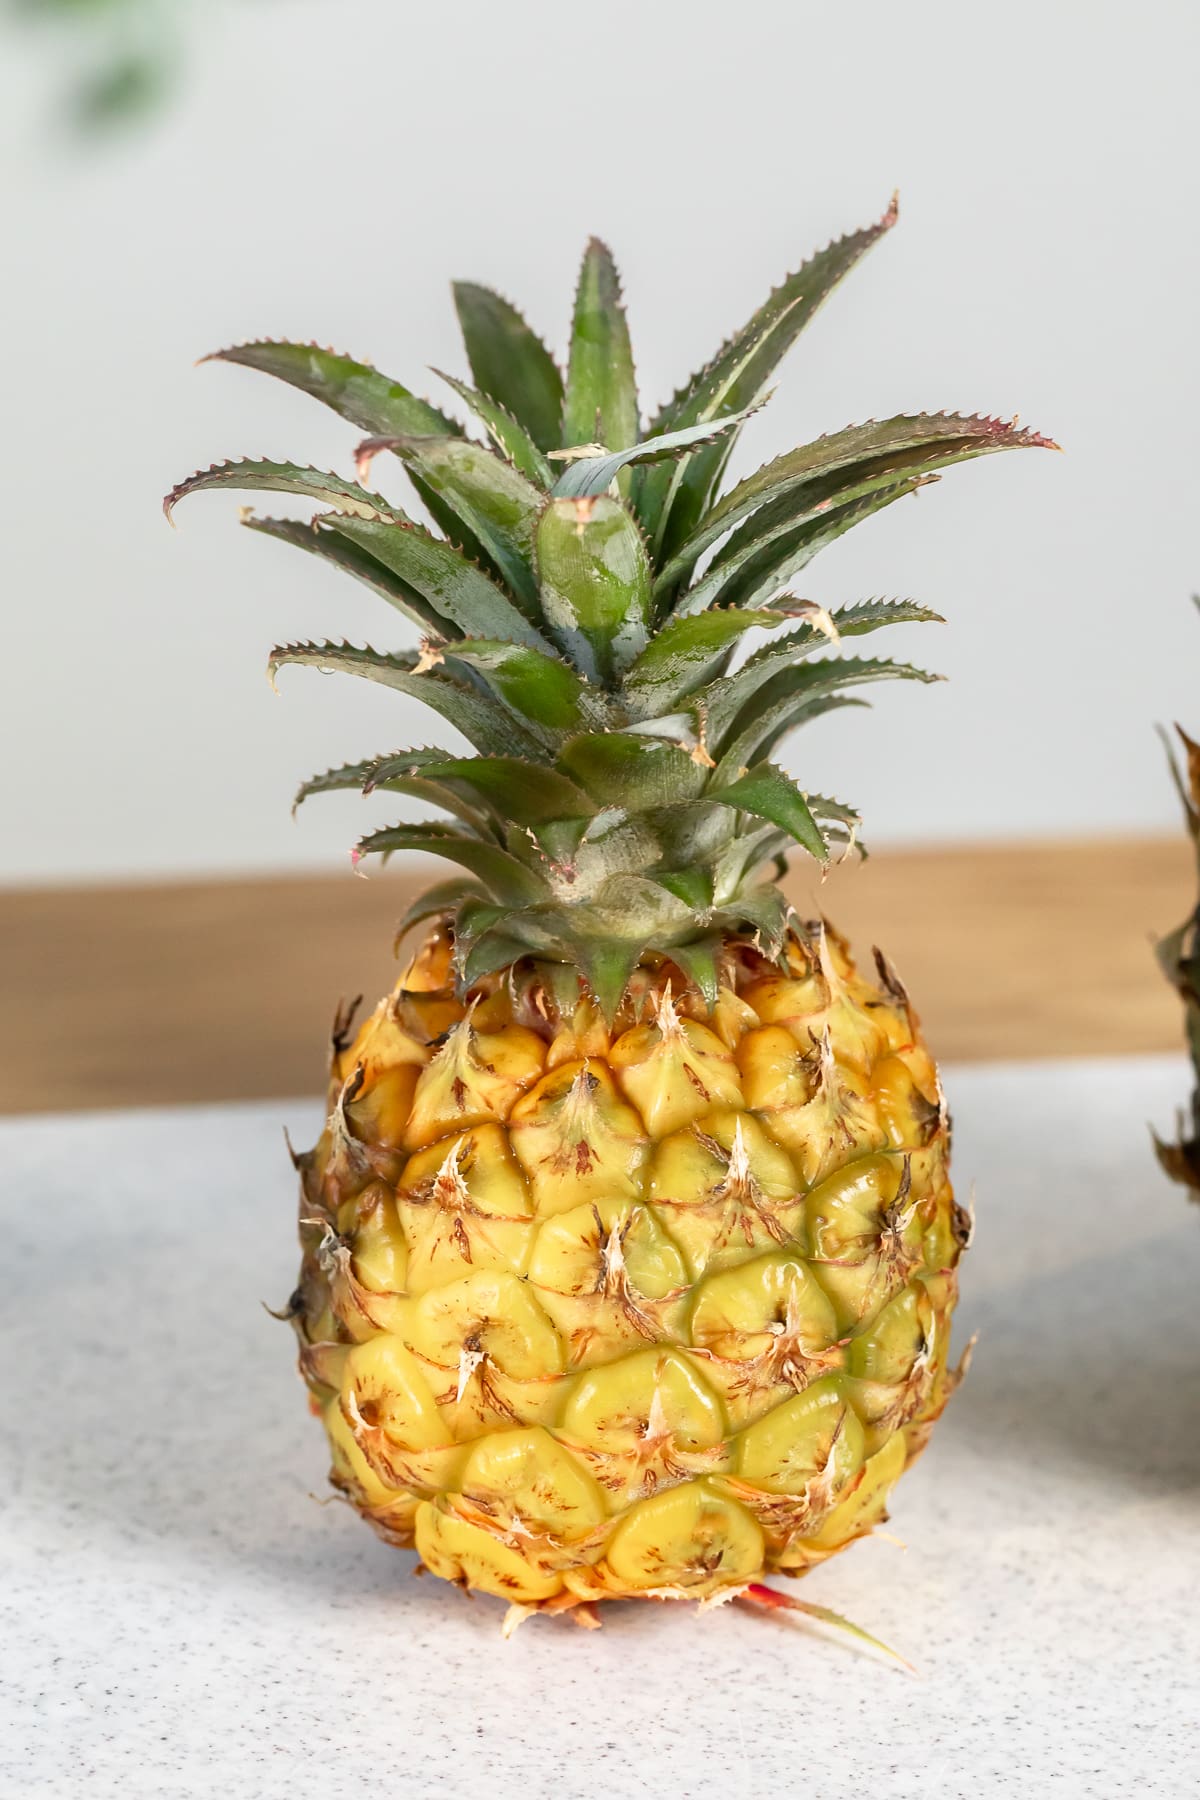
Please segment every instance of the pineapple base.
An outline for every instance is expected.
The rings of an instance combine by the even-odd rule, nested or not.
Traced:
[[[712,1012],[666,955],[645,959],[611,1029],[586,995],[564,1016],[533,969],[484,980],[464,1004],[452,990],[450,940],[437,930],[355,1036],[336,1029],[328,1127],[300,1166],[302,1272],[289,1312],[300,1339],[300,1367],[330,1439],[333,1483],[387,1542],[414,1547],[433,1575],[507,1599],[514,1613],[572,1611],[582,1624],[610,1597],[731,1599],[773,1572],[798,1576],[884,1521],[892,1485],[920,1449],[958,1378],[948,1362],[957,1262],[970,1228],[948,1182],[948,1122],[937,1073],[902,985],[878,952],[876,980],[863,977],[830,927],[796,924],[779,967],[740,938],[725,945],[721,994]]]

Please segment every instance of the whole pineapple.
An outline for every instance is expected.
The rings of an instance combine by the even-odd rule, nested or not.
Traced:
[[[345,1019],[335,1029],[328,1127],[300,1167],[302,1275],[291,1305],[303,1373],[332,1443],[333,1482],[385,1538],[458,1584],[591,1623],[600,1598],[760,1595],[764,1571],[799,1574],[873,1528],[955,1385],[948,1359],[956,1264],[969,1232],[947,1177],[948,1125],[937,1072],[904,989],[882,954],[865,976],[829,925],[795,918],[776,882],[792,843],[822,864],[854,842],[856,814],[799,787],[771,758],[785,735],[880,678],[931,679],[907,664],[827,654],[841,639],[936,615],[908,601],[868,600],[830,614],[785,588],[821,547],[957,461],[1045,439],[990,418],[924,414],[851,427],[781,456],[718,496],[732,442],[781,358],[828,292],[895,220],[894,205],[876,226],[835,242],[790,276],[642,431],[619,279],[607,248],[591,241],[580,270],[567,375],[507,301],[473,284],[454,289],[475,386],[445,377],[488,442],[370,367],[313,346],[258,341],[220,354],[300,386],[373,435],[359,449],[359,483],[289,463],[235,462],[194,475],[167,497],[223,487],[299,493],[322,508],[310,524],[245,515],[245,523],[349,570],[419,628],[420,648],[388,653],[331,642],[279,647],[270,661],[353,673],[426,701],[478,752],[410,749],[329,771],[299,791],[388,790],[433,804],[450,822],[399,825],[364,837],[355,856],[418,849],[464,870],[409,911],[427,933],[397,984],[354,1035]],[[387,450],[403,464],[440,537],[366,486],[373,457]]]

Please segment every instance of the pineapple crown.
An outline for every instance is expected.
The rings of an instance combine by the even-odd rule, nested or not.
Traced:
[[[358,448],[356,481],[288,462],[241,460],[196,472],[165,497],[168,518],[181,496],[205,489],[264,490],[303,497],[319,509],[309,523],[242,513],[248,527],[297,546],[358,577],[420,630],[420,647],[391,653],[334,642],[288,644],[271,652],[270,674],[289,663],[355,674],[421,699],[471,743],[476,755],[418,747],[333,769],[304,783],[297,797],[348,789],[402,793],[441,809],[452,822],[402,824],[365,835],[354,857],[413,849],[454,861],[464,874],[430,891],[403,922],[450,915],[461,987],[529,957],[565,995],[582,973],[610,1016],[646,952],[666,952],[714,1003],[723,940],[746,933],[769,955],[780,953],[789,911],[776,880],[794,843],[822,863],[854,843],[859,818],[850,807],[803,790],[771,757],[792,729],[837,707],[866,704],[855,691],[875,679],[936,679],[903,662],[825,654],[845,638],[938,615],[906,599],[870,599],[831,613],[786,588],[815,554],[854,525],[937,478],[941,468],[996,450],[1051,441],[996,418],[947,414],[901,416],[850,427],[783,454],[723,493],[722,476],[742,424],[764,401],[775,367],[829,292],[896,220],[896,202],[875,225],[835,241],[782,281],[743,328],[643,426],[619,278],[609,249],[593,238],[581,262],[566,375],[518,311],[490,289],[459,282],[453,292],[474,385],[443,375],[486,441],[371,366],[313,345],[261,340],[217,352],[217,359],[263,370],[316,397],[370,436]],[[440,537],[367,485],[382,452],[399,458]],[[746,633],[771,634],[745,656]]]

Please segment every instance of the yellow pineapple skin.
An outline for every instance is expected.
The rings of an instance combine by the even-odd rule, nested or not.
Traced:
[[[775,1571],[798,1576],[885,1520],[891,1487],[924,1444],[957,1379],[948,1361],[957,1264],[970,1232],[947,1175],[949,1127],[938,1075],[905,992],[882,956],[868,980],[829,926],[796,925],[780,967],[740,940],[725,946],[722,993],[712,1011],[665,955],[640,966],[611,1030],[587,997],[562,1018],[534,974],[489,979],[463,1003],[453,993],[450,938],[438,928],[350,1043],[335,1033],[329,1126],[300,1166],[302,1275],[291,1304],[303,1373],[330,1440],[333,1483],[388,1542],[414,1548],[432,1573],[527,1609],[566,1610],[613,1596],[723,1598]]]

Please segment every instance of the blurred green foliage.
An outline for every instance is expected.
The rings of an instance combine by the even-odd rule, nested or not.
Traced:
[[[11,27],[39,34],[43,53],[61,66],[59,108],[66,122],[77,131],[95,133],[133,123],[151,113],[170,91],[178,71],[178,22],[185,0],[0,0],[1,15]]]

